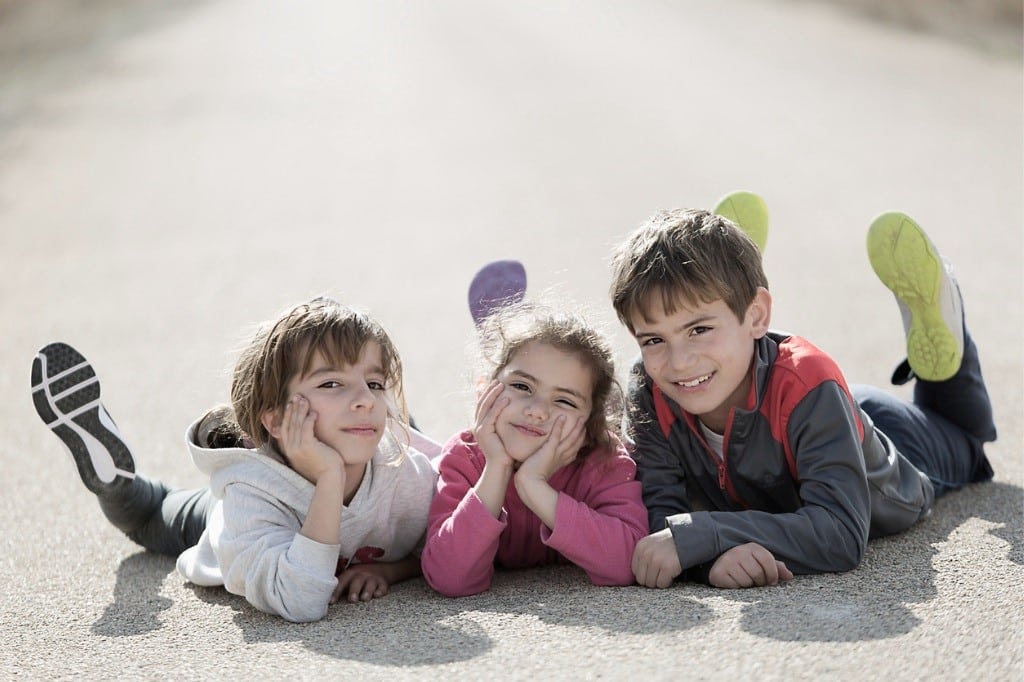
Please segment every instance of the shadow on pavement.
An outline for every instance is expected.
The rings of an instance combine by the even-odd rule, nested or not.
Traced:
[[[167,576],[176,569],[173,558],[142,551],[126,558],[118,567],[114,591],[114,602],[106,607],[102,616],[92,625],[91,632],[96,635],[110,637],[136,636],[160,629],[163,625],[159,617],[160,613],[170,608],[173,602],[158,593]]]
[[[200,601],[230,607],[245,642],[299,642],[311,650],[331,657],[394,667],[433,665],[473,659],[495,646],[490,633],[501,632],[511,619],[533,618],[548,625],[626,635],[646,635],[682,632],[707,624],[717,616],[705,598],[726,598],[743,604],[740,625],[747,633],[779,641],[850,642],[894,638],[911,632],[922,622],[910,607],[938,598],[935,561],[998,561],[998,557],[957,556],[956,537],[959,527],[974,520],[990,526],[985,532],[1008,546],[1005,559],[1024,567],[1024,527],[1021,502],[1024,491],[1018,486],[996,482],[976,485],[940,498],[932,517],[905,534],[873,540],[860,567],[848,573],[798,577],[790,583],[767,589],[724,591],[692,584],[665,590],[593,587],[575,566],[555,566],[517,571],[498,571],[490,591],[471,597],[452,599],[439,596],[420,579],[397,585],[387,597],[365,603],[332,605],[326,618],[316,623],[294,624],[261,612],[220,588],[191,587]],[[143,634],[163,627],[158,615],[173,604],[157,592],[174,567],[173,559],[142,551],[126,558],[118,568],[113,602],[91,629],[95,635],[117,637]]]
[[[235,611],[234,619],[247,643],[296,641],[321,655],[391,667],[435,665],[473,659],[488,652],[495,645],[492,638],[508,628],[521,629],[523,624],[510,625],[513,619],[533,618],[546,624],[586,630],[599,629],[615,635],[645,635],[685,631],[713,619],[712,609],[682,591],[660,591],[637,588],[598,588],[590,585],[582,571],[573,566],[553,566],[527,570],[499,572],[490,591],[475,596],[455,599],[439,596],[421,579],[403,583],[384,598],[366,603],[334,605],[324,620],[308,624],[293,624],[257,611],[242,600],[213,589],[195,588],[196,596],[209,603],[230,605]]]
[[[771,639],[786,641],[850,642],[893,638],[910,632],[922,622],[909,606],[934,600],[939,596],[934,563],[941,551],[935,545],[946,543],[941,552],[952,554],[952,561],[977,562],[994,561],[992,556],[957,557],[956,530],[967,522],[977,520],[992,526],[986,533],[1009,545],[1005,558],[1018,565],[1024,565],[1024,525],[1022,521],[1022,487],[995,482],[978,484],[940,498],[931,517],[906,533],[872,541],[861,567],[849,573],[799,577],[783,586],[761,590],[729,592],[730,596],[748,604],[742,609],[741,626],[746,632]],[[971,568],[972,576],[978,572],[977,566]]]

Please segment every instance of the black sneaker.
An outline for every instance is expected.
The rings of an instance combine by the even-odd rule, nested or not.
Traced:
[[[64,343],[54,343],[41,348],[33,362],[31,378],[33,402],[36,410],[44,422],[62,441],[74,459],[81,477],[87,488],[94,493],[100,494],[134,477],[135,466],[131,451],[120,435],[118,429],[100,401],[100,384],[91,365],[78,351]]]

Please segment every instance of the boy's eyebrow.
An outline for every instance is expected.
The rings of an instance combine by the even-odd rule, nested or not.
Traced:
[[[569,388],[555,386],[554,391],[566,393],[573,396],[582,401],[586,401],[589,399],[576,390]],[[516,369],[512,369],[509,374],[520,376],[536,384],[540,382],[535,377],[524,371]]]
[[[684,330],[701,324],[716,319],[718,315],[707,313],[686,321],[669,331],[677,332]],[[636,339],[651,337],[662,336],[656,333],[643,331],[639,329],[635,329],[633,334]]]

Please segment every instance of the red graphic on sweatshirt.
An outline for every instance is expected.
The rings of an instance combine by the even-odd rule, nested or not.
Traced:
[[[335,575],[337,576],[354,563],[363,563],[361,564],[373,563],[385,554],[385,549],[371,546],[365,546],[358,549],[355,554],[351,559],[343,556],[339,556]]]

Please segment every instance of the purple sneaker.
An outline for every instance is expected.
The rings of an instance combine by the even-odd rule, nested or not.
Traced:
[[[524,298],[527,286],[525,268],[521,262],[514,260],[502,260],[491,262],[482,267],[474,276],[468,289],[468,299],[469,309],[475,323],[478,327],[485,318],[501,306],[519,302]]]

